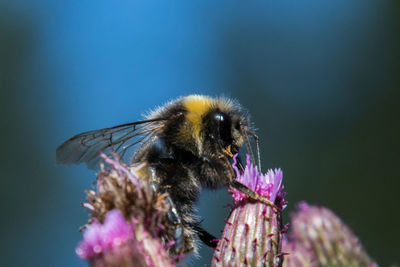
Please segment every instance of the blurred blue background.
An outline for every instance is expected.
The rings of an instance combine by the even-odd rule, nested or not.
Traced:
[[[383,266],[399,262],[399,189],[400,83],[399,2],[363,0],[307,1],[213,1],[209,0],[175,1],[21,1],[3,0],[0,4],[0,113],[1,130],[0,149],[1,266],[86,266],[75,254],[74,250],[82,235],[77,230],[89,218],[79,204],[84,198],[84,190],[90,187],[96,175],[84,166],[60,166],[55,164],[55,149],[64,140],[79,132],[116,125],[141,119],[142,113],[178,96],[196,93],[237,98],[249,111],[261,137],[263,167],[282,167],[289,205],[286,214],[294,210],[295,203],[302,200],[327,206],[341,216],[359,236],[372,257]],[[222,207],[231,201],[224,188],[216,192],[204,192],[199,203],[199,213],[204,220],[204,227],[218,236],[228,210]],[[202,246],[200,259],[188,259],[189,266],[205,266],[210,262],[212,250]]]

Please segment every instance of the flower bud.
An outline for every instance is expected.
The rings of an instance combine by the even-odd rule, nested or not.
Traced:
[[[323,207],[311,206],[303,202],[299,203],[299,211],[292,215],[292,231],[291,238],[297,251],[295,252],[294,257],[301,249],[313,254],[314,263],[318,266],[377,266],[377,264],[370,258],[359,240],[346,224],[344,224],[339,217],[335,215],[332,211]],[[291,255],[287,255],[286,259],[290,259]],[[313,265],[304,265],[307,266],[315,266]],[[292,266],[288,264],[287,266]]]

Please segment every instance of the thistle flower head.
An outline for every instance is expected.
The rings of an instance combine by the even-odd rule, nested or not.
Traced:
[[[237,181],[245,185],[259,195],[266,198],[275,204],[282,209],[286,207],[284,200],[285,193],[282,192],[283,188],[282,181],[283,174],[281,169],[270,169],[264,174],[260,173],[256,166],[253,165],[248,154],[246,157],[246,166],[243,172],[240,171],[237,166],[237,153],[233,158],[233,167],[236,173]],[[247,195],[237,190],[234,189],[230,191],[235,202],[238,203],[249,198]]]
[[[298,211],[292,215],[292,221],[291,246],[296,248],[296,252],[288,255],[286,259],[296,260],[296,255],[297,251],[307,251],[312,254],[314,260],[313,264],[317,266],[367,266],[372,267],[377,265],[367,254],[360,241],[350,229],[341,219],[330,210],[326,208],[317,206],[311,206],[302,201],[298,206]],[[294,266],[287,263],[285,266]]]
[[[87,197],[88,203],[83,204],[89,211],[91,218],[85,228],[83,239],[76,250],[78,256],[90,262],[92,266],[160,266],[173,266],[168,250],[170,241],[174,238],[169,230],[166,216],[169,206],[166,196],[155,191],[148,182],[140,178],[137,174],[138,169],[142,167],[132,168],[120,162],[117,156],[114,160],[102,154],[105,163],[109,165],[110,170],[106,170],[102,164],[102,170],[97,177],[96,190],[87,190]]]
[[[281,222],[281,213],[271,206],[260,202],[249,201],[250,197],[235,189],[230,189],[235,204],[227,222],[221,238],[216,249],[212,262],[212,266],[278,266],[282,263],[281,244],[282,235],[286,230]],[[282,182],[282,170],[270,170],[265,174],[261,174],[251,162],[247,155],[246,166],[243,172],[239,171],[236,165],[236,157],[235,155],[233,167],[237,175],[237,180],[261,196],[276,204],[279,208],[284,208],[285,206]]]

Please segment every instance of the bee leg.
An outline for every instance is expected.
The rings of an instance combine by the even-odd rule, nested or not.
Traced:
[[[231,189],[235,189],[243,193],[253,200],[261,202],[273,207],[274,208],[279,212],[283,211],[274,203],[266,198],[262,196],[261,196],[246,186],[234,179],[233,179],[229,182],[229,186]]]
[[[228,175],[229,179],[228,185],[230,189],[235,189],[241,192],[246,195],[253,200],[261,202],[274,208],[279,212],[283,211],[274,203],[266,198],[262,196],[261,196],[245,185],[239,182],[235,179],[235,174],[232,167],[227,169],[231,170],[230,175]],[[243,172],[244,170],[240,157],[237,157],[237,165],[239,169]],[[230,165],[229,161],[226,161],[226,164],[230,166]]]
[[[174,203],[171,198],[168,196],[166,198],[170,207],[167,213],[167,216],[169,221],[173,226],[174,227],[173,232],[174,244],[172,248],[175,255],[178,255],[184,251],[183,230],[183,226],[182,222],[181,217]]]
[[[214,236],[208,232],[198,225],[194,223],[193,227],[196,231],[198,236],[203,243],[209,247],[213,248],[217,248],[216,247],[218,243],[218,239]]]

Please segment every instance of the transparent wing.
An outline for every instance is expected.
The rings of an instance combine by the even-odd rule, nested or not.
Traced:
[[[116,152],[126,163],[130,163],[134,152],[139,144],[149,141],[156,133],[160,131],[163,126],[160,122],[166,119],[153,119],[124,124],[109,128],[85,132],[77,135],[71,138],[58,147],[56,151],[56,157],[57,163],[68,164],[76,164],[85,163],[89,168],[94,169],[99,166],[100,153],[111,154],[111,152]]]

